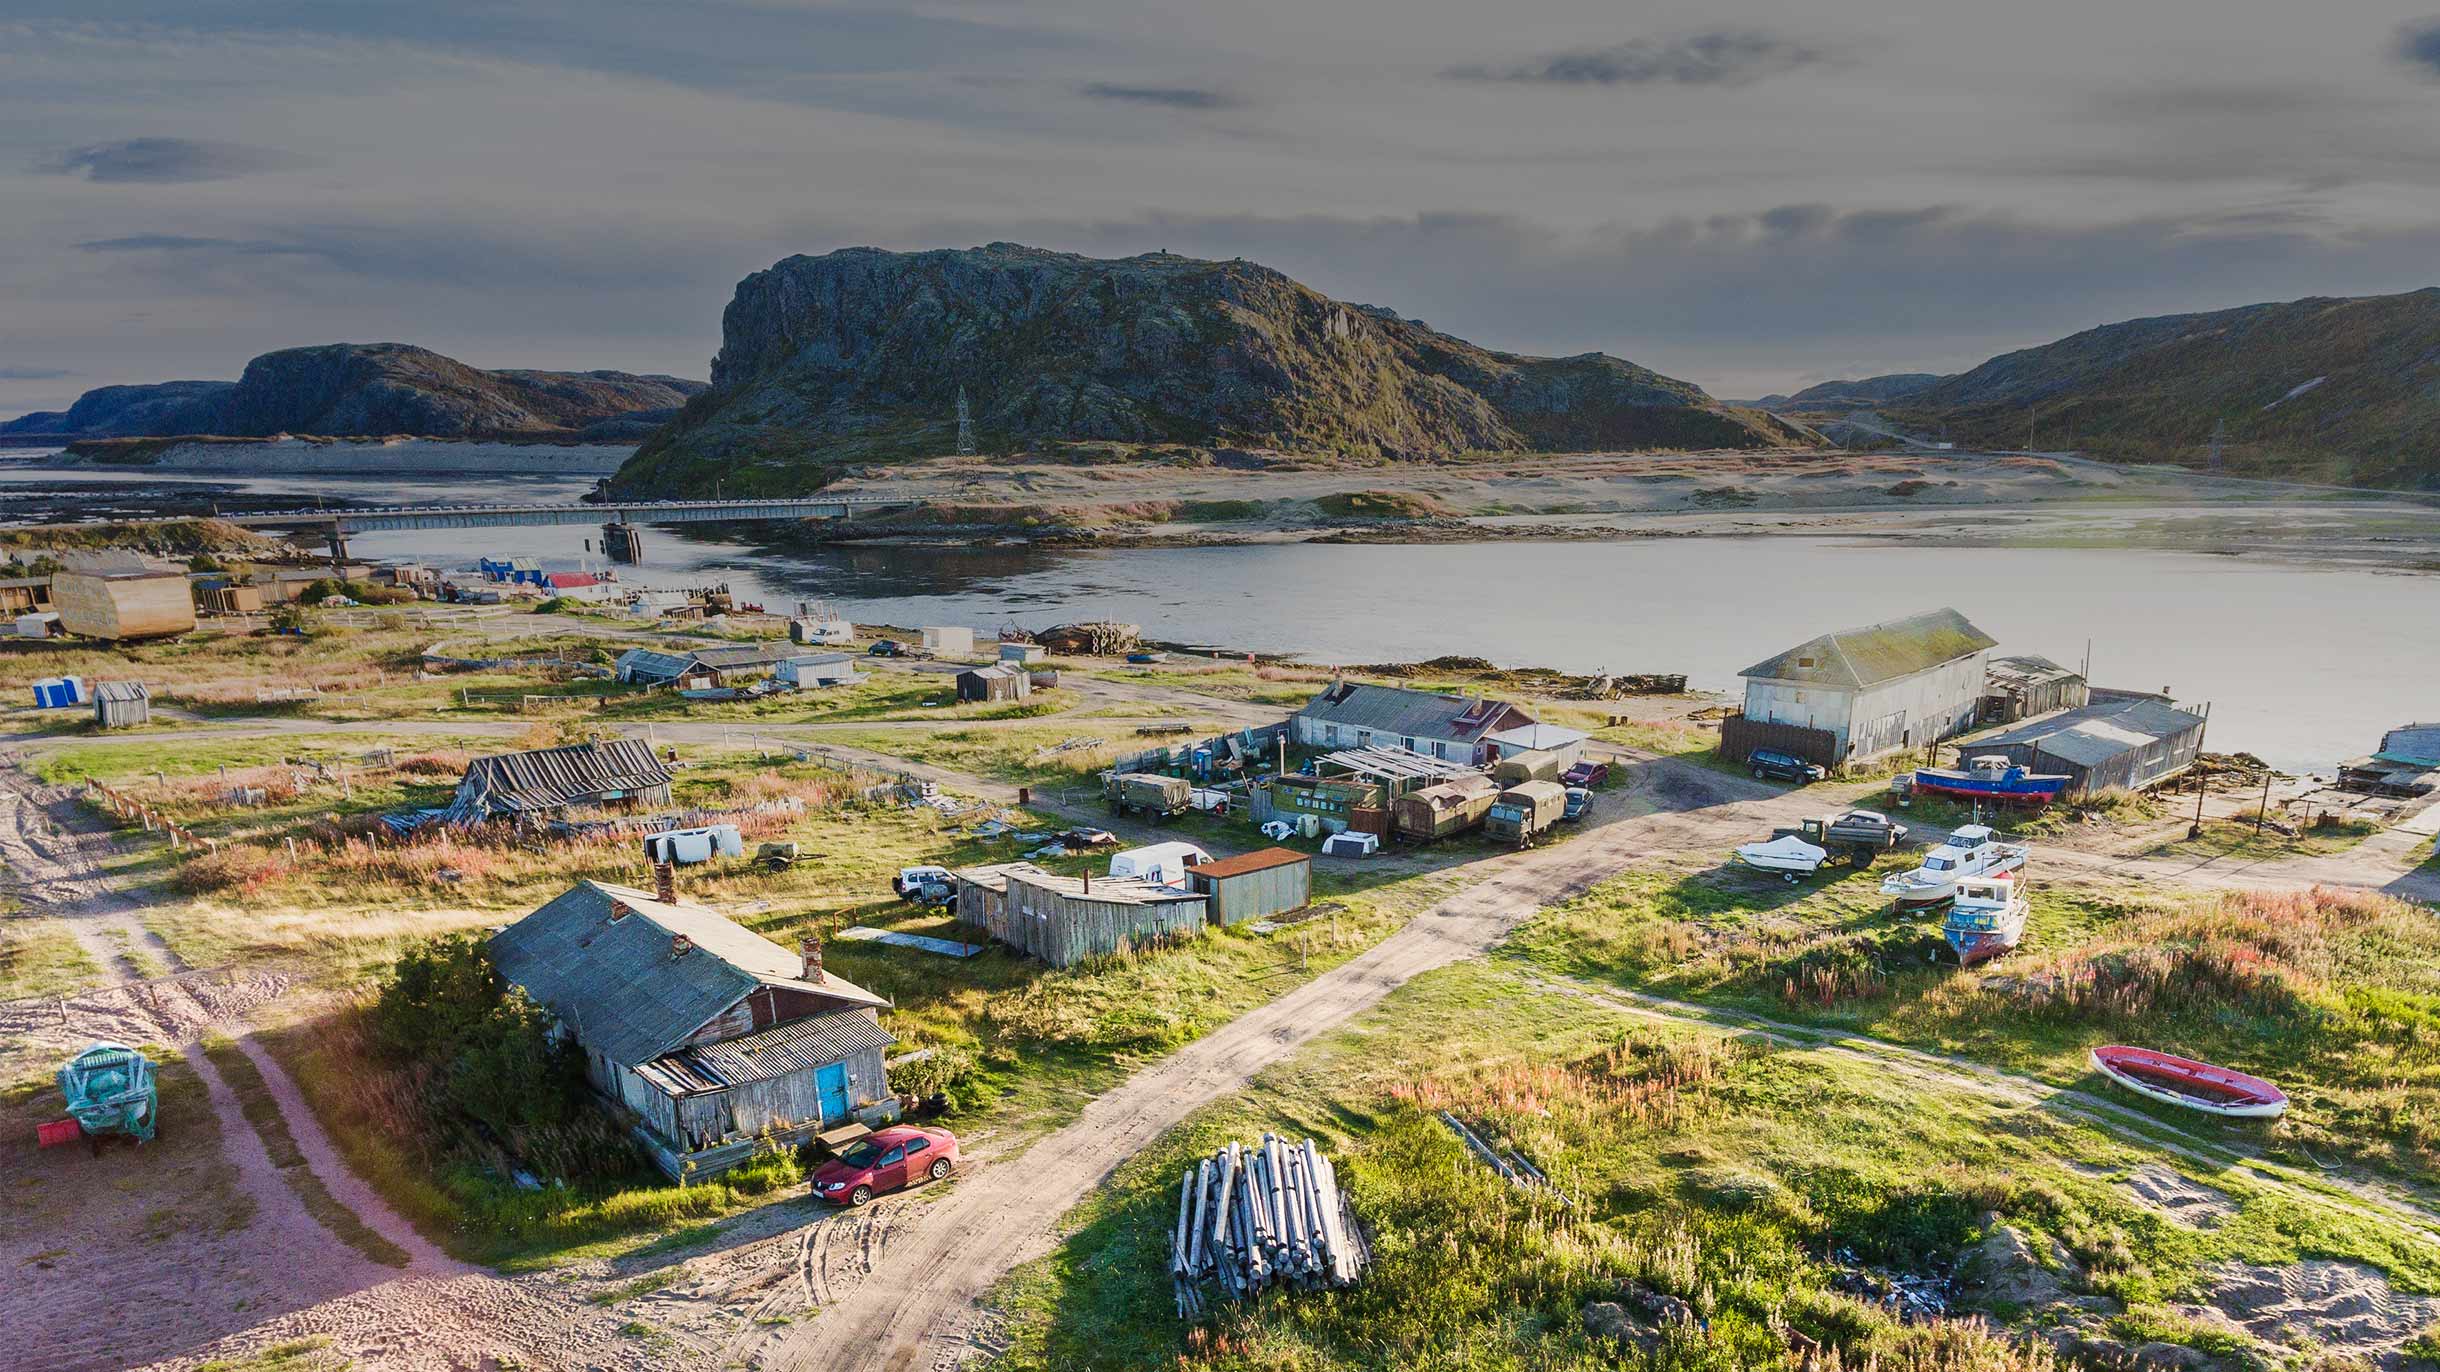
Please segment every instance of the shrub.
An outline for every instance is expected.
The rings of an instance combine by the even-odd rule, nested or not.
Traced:
[[[581,608],[580,602],[571,597],[561,596],[553,596],[534,605],[533,614],[560,614],[569,613]]]

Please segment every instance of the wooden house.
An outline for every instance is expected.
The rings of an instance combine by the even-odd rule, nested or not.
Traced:
[[[1312,866],[1311,857],[1285,848],[1275,847],[1199,864],[1186,870],[1188,888],[1208,898],[1207,918],[1224,927],[1299,910],[1310,902]]]
[[[1031,674],[1021,665],[1009,663],[997,663],[960,672],[955,678],[958,697],[961,702],[1012,701],[1029,698],[1031,690]]]
[[[1955,610],[1946,608],[1883,623],[1824,634],[1740,672],[1746,683],[1742,714],[1723,722],[1723,749],[1739,761],[1755,747],[1777,747],[1830,767],[1910,748],[1923,748],[1971,728],[1980,712],[1988,654],[1996,642]]]
[[[1290,717],[1296,741],[1305,747],[1335,749],[1381,747],[1397,748],[1442,760],[1481,765],[1489,760],[1488,736],[1502,731],[1530,726],[1537,722],[1511,703],[1491,699],[1440,694],[1398,687],[1335,682]]]
[[[97,683],[93,692],[96,725],[100,728],[109,729],[139,727],[149,723],[149,690],[141,681],[109,681]]]
[[[956,919],[1053,966],[1065,967],[1090,958],[1120,952],[1160,938],[1199,931],[1205,923],[1206,896],[1132,879],[1059,876],[1024,861],[957,870]]]

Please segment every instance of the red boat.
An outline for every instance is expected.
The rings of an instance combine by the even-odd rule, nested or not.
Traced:
[[[2122,1086],[2154,1100],[2232,1118],[2276,1118],[2287,1110],[2288,1098],[2282,1090],[2268,1081],[2229,1069],[2157,1051],[2121,1045],[2093,1048],[2090,1058],[2095,1068]]]

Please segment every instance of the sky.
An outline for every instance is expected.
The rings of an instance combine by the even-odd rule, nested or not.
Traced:
[[[1488,346],[1540,353],[1612,352],[1734,398],[1882,371],[1949,371],[2115,319],[2310,295],[2383,293],[2440,283],[2440,0],[2301,5],[2241,0],[1811,0],[1512,0],[1496,5],[1425,0],[920,0],[892,5],[785,0],[0,0],[0,416],[62,405],[97,384],[233,376],[259,351],[338,340],[415,342],[482,366],[613,368],[705,377],[735,281],[783,256],[861,244],[913,250],[1008,240],[1108,257],[1158,250],[1262,261],[1338,298],[1387,306]]]

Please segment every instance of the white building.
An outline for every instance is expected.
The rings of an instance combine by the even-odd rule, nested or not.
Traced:
[[[971,628],[959,626],[926,626],[921,629],[921,644],[925,650],[939,656],[954,657],[971,657],[975,651],[975,635]]]
[[[1863,760],[1905,748],[1918,748],[1968,730],[1976,720],[1988,656],[1996,641],[1951,608],[1817,637],[1745,670],[1745,719],[1814,728],[1833,734],[1837,761]]]

